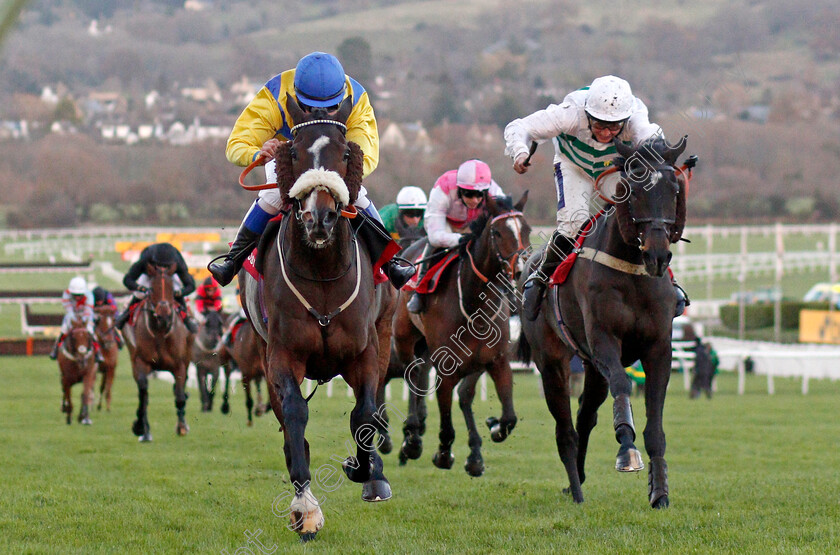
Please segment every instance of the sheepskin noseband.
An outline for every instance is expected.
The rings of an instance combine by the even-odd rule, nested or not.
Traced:
[[[315,189],[327,190],[340,203],[346,207],[349,203],[349,191],[347,186],[344,181],[336,171],[319,168],[307,170],[298,178],[288,194],[289,197],[299,200],[303,199]]]

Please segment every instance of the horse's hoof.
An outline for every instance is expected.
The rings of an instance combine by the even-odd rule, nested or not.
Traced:
[[[615,468],[620,472],[638,472],[645,468],[642,459],[641,454],[638,449],[632,448],[623,454],[619,453],[616,460],[616,464]]]
[[[177,435],[182,436],[182,437],[187,435],[189,431],[189,426],[185,424],[181,424],[179,423],[176,427],[176,431]]]
[[[250,420],[247,422],[247,426],[249,427],[253,427],[253,422],[254,421]]]
[[[401,449],[401,453],[404,453],[407,458],[413,460],[419,459],[422,454],[422,440],[419,438],[415,439],[417,440],[411,441],[407,439],[403,442]]]
[[[92,425],[92,421],[90,418],[86,417],[81,421],[82,426],[83,425]]]
[[[483,459],[479,456],[475,458],[471,455],[467,460],[464,466],[465,469],[468,474],[473,477],[478,477],[482,476],[485,469]]]
[[[392,495],[392,492],[388,481],[383,479],[381,480],[369,480],[363,484],[362,499],[367,502],[375,502],[386,501],[390,499]]]
[[[149,433],[145,433],[138,438],[138,441],[142,443],[143,442],[152,442],[152,435]]]
[[[574,491],[572,490],[571,486],[563,488],[562,493],[567,495],[571,495],[574,502],[578,504],[583,503],[584,499],[580,488]]]
[[[399,467],[400,466],[404,466],[407,464],[408,458],[402,448],[401,448],[398,454]]]
[[[266,409],[265,405],[258,405],[254,412],[255,416],[259,417],[263,416],[266,412],[267,409]]]
[[[139,420],[135,420],[132,426],[132,432],[137,436],[143,436],[145,432],[143,424]]]
[[[438,468],[447,470],[452,468],[454,461],[454,455],[451,451],[445,453],[438,450],[433,457],[433,464]]]
[[[309,533],[304,533],[300,534],[300,539],[301,543],[306,543],[315,539],[316,537],[317,532],[307,532]]]
[[[393,444],[390,436],[386,435],[380,435],[380,444],[378,449],[381,453],[386,455],[393,451]]]
[[[651,502],[651,507],[654,509],[663,509],[669,507],[669,499],[667,494],[666,494]]]
[[[230,412],[230,406],[227,404],[223,404],[221,407],[221,412],[224,414],[229,414]]]

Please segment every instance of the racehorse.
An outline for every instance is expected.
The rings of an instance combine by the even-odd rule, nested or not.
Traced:
[[[245,392],[245,402],[249,427],[254,425],[252,415],[262,416],[268,407],[263,403],[260,385],[265,375],[265,344],[249,322],[245,321],[241,325],[231,341],[232,346],[222,345],[219,350],[219,361],[225,369],[226,381],[223,396],[222,412],[227,415],[230,411],[229,400],[229,388],[231,381],[231,374],[234,369],[238,369],[242,377],[242,386]],[[255,409],[251,388],[252,383],[257,389],[257,400]]]
[[[202,412],[212,412],[212,406],[219,375],[219,370],[221,363],[219,356],[219,342],[223,334],[224,318],[220,312],[211,309],[204,314],[204,319],[194,340],[192,361],[195,365],[197,379],[201,400]]]
[[[110,412],[111,404],[111,394],[118,358],[119,350],[117,339],[118,332],[114,326],[114,319],[117,308],[110,306],[95,307],[96,320],[95,333],[101,349],[103,360],[98,366],[98,370],[102,375],[99,391],[99,401],[96,409],[101,411],[104,398],[106,405],[106,411]]]
[[[540,314],[534,322],[523,321],[521,352],[524,360],[532,357],[540,371],[548,407],[556,422],[556,446],[571,483],[567,491],[577,503],[583,502],[584,465],[590,434],[597,421],[597,410],[610,393],[613,398],[613,424],[619,447],[615,469],[630,473],[644,469],[640,453],[634,444],[636,435],[630,403],[631,382],[624,368],[639,359],[645,371],[646,426],[644,432],[645,447],[649,457],[649,503],[655,509],[669,506],[662,411],[671,370],[671,330],[677,299],[667,270],[671,258],[670,245],[681,238],[685,223],[688,177],[687,166],[676,168],[676,161],[685,148],[685,138],[674,148],[660,138],[635,148],[616,142],[619,157],[614,161],[621,176],[613,199],[598,194],[615,205],[606,217],[594,220],[576,254],[577,259],[563,283],[551,289],[542,302]],[[576,353],[584,360],[585,380],[575,427],[573,427],[569,399],[570,360]],[[540,253],[529,259],[529,267],[534,267]]]
[[[74,319],[71,324],[71,328],[63,342],[57,359],[60,370],[63,391],[62,412],[66,413],[66,423],[70,425],[73,408],[71,397],[71,387],[76,384],[82,382],[83,388],[81,399],[81,408],[78,417],[78,421],[86,426],[92,424],[89,413],[92,404],[97,368],[94,350],[93,338],[82,320]]]
[[[348,97],[334,114],[318,109],[306,114],[291,96],[287,98],[288,115],[295,124],[292,130],[293,139],[283,143],[275,159],[279,189],[290,208],[276,232],[265,231],[260,249],[263,274],[262,303],[257,297],[259,284],[244,269],[239,275],[241,300],[255,328],[266,341],[266,378],[272,407],[284,433],[286,463],[295,494],[290,507],[291,527],[300,534],[303,542],[313,538],[325,521],[322,511],[310,488],[309,447],[304,435],[308,419],[308,404],[299,387],[305,377],[323,383],[340,374],[355,393],[356,403],[350,415],[350,429],[357,446],[356,455],[345,458],[342,466],[348,479],[363,484],[362,499],[369,502],[389,500],[392,491],[373,443],[374,432],[382,427],[375,417],[375,395],[386,367],[395,294],[387,283],[375,287],[371,259],[367,249],[360,245],[349,218],[361,218],[359,226],[370,225],[352,206],[361,188],[363,155],[359,146],[345,138],[346,122],[352,108],[352,99]],[[267,322],[264,326],[260,305],[265,306]]]
[[[139,401],[136,418],[131,429],[141,442],[152,441],[147,413],[148,399],[148,376],[153,371],[170,371],[175,379],[174,390],[177,418],[176,433],[182,437],[190,431],[185,419],[187,367],[192,357],[192,336],[177,313],[177,302],[174,297],[173,282],[174,265],[168,267],[149,264],[145,270],[151,281],[151,286],[145,298],[137,306],[134,321],[127,326],[126,342],[129,349],[134,378],[137,385]]]
[[[517,423],[512,396],[512,374],[509,361],[509,319],[512,306],[508,299],[520,256],[530,248],[530,227],[521,211],[527,201],[527,193],[514,205],[509,197],[487,198],[487,214],[471,223],[471,237],[455,266],[441,277],[434,294],[429,295],[426,311],[418,315],[409,314],[406,307],[410,292],[402,291],[394,321],[394,344],[398,359],[405,366],[412,396],[404,429],[404,440],[400,452],[400,461],[419,458],[422,451],[423,414],[419,410],[417,398],[435,391],[441,416],[440,445],[432,460],[437,468],[450,469],[455,460],[451,450],[455,437],[451,414],[453,389],[459,384],[459,402],[469,433],[470,452],[464,468],[472,476],[483,475],[484,465],[481,450],[482,441],[477,429],[472,410],[476,382],[483,371],[487,371],[493,380],[502,406],[502,417],[486,419],[494,442],[504,441]],[[435,364],[437,377],[431,389],[416,381],[427,374],[431,364]],[[406,258],[414,259],[425,246],[419,241],[407,249]],[[425,350],[417,344],[425,342]]]

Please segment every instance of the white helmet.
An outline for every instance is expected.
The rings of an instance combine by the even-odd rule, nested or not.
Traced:
[[[76,276],[70,280],[68,287],[68,292],[73,295],[79,295],[87,293],[87,286],[86,282],[84,278],[80,276]]]
[[[400,210],[425,210],[427,205],[427,198],[425,193],[421,188],[414,186],[406,186],[400,190],[396,198],[396,202]]]
[[[585,110],[593,118],[607,122],[616,122],[625,120],[631,116],[635,98],[627,81],[612,75],[608,75],[595,79],[590,86],[585,103]]]

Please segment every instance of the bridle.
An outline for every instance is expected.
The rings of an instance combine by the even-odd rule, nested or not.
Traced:
[[[516,235],[519,248],[507,256],[503,255],[496,239],[496,231],[492,226],[497,223],[512,218],[519,218],[523,217],[522,212],[514,210],[493,217],[487,224],[489,230],[491,251],[500,264],[506,271],[507,277],[511,282],[514,280],[517,262],[519,257],[527,252],[528,248],[524,246],[522,241],[521,232]],[[490,281],[476,266],[470,248],[472,241],[470,241],[465,249],[473,272],[482,282],[487,283]]]
[[[75,328],[68,333],[66,341],[62,346],[62,351],[65,357],[77,363],[81,367],[86,366],[90,358],[94,355],[93,341],[90,333],[85,328]],[[75,354],[77,352],[78,348],[75,337],[75,332],[80,330],[84,332],[84,334],[88,337],[89,345],[85,354],[81,358],[77,358]],[[68,351],[67,346],[68,341],[71,345],[71,351]]]

